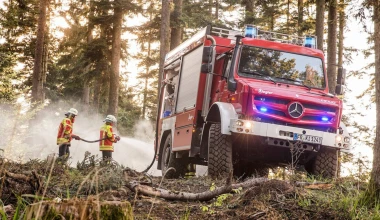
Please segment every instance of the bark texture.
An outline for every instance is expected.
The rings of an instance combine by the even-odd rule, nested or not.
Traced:
[[[47,9],[49,5],[49,0],[40,0],[40,5],[38,22],[37,35],[35,54],[32,83],[32,102],[42,102],[44,97],[43,92],[43,83],[44,79],[43,78],[44,74],[42,73],[43,69],[44,42],[45,32],[47,17]]]
[[[323,50],[323,42],[324,36],[323,38],[324,32],[324,21],[325,5],[325,1],[323,0],[317,0],[316,3],[316,28],[317,44],[317,48],[321,50]]]
[[[376,110],[376,133],[375,142],[373,150],[373,160],[371,176],[369,187],[368,191],[366,195],[366,203],[378,204],[380,193],[380,35],[378,34],[380,30],[380,0],[373,0],[372,2],[374,10],[374,14],[373,18],[374,24],[374,38],[375,60],[375,82]]]
[[[159,92],[161,88],[161,83],[163,75],[163,70],[165,58],[166,53],[169,51],[170,45],[169,46],[170,38],[170,4],[171,0],[162,0],[161,20],[160,37],[160,57],[159,70],[158,91]]]
[[[301,36],[302,36],[303,32],[303,14],[304,4],[303,0],[298,0],[298,35]]]
[[[339,8],[339,33],[338,52],[338,65],[340,68],[343,64],[343,57],[344,43],[343,45],[344,40],[344,36],[345,20],[345,5],[344,0],[340,0],[339,3],[340,3]]]
[[[337,56],[337,0],[330,0],[329,3],[328,25],[328,43],[327,54],[328,58],[327,63],[327,72],[328,78],[329,92],[333,94],[335,94],[336,79],[337,71],[336,54]]]
[[[109,95],[109,105],[107,113],[117,116],[118,99],[119,85],[120,58],[121,52],[121,31],[123,16],[122,6],[120,1],[115,1],[113,31],[112,49],[111,66],[110,82]]]
[[[178,46],[182,41],[182,24],[181,20],[182,14],[182,4],[183,0],[174,0],[174,9],[171,15],[170,23],[171,25],[171,35],[170,50],[171,50]]]

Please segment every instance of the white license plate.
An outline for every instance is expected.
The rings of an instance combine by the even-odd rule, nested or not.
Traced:
[[[293,140],[305,142],[309,143],[322,144],[322,137],[307,135],[294,133],[293,136]]]

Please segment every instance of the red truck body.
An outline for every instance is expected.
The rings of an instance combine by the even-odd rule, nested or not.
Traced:
[[[321,148],[332,149],[337,151],[349,149],[350,142],[347,132],[341,122],[342,110],[342,101],[334,95],[329,94],[323,52],[317,49],[310,48],[300,45],[278,42],[257,37],[237,39],[228,35],[238,32],[219,29],[216,34],[212,31],[211,27],[207,27],[172,51],[168,53],[165,63],[164,77],[161,95],[157,145],[159,154],[159,161],[158,168],[165,170],[165,166],[175,163],[178,166],[190,163],[207,165],[210,160],[210,135],[216,135],[209,131],[212,124],[219,124],[221,131],[221,137],[230,136],[233,151],[243,153],[240,149],[244,148],[245,156],[252,155],[255,150],[267,151],[270,149],[281,154],[289,152],[289,146],[293,146],[295,142],[302,141],[305,158],[317,155]],[[288,161],[290,156],[278,158],[273,152],[271,156],[248,156],[248,161],[266,164],[271,161],[275,165]],[[317,79],[319,86],[305,85],[306,79],[303,83],[293,78],[282,78],[282,66],[290,71],[300,78],[302,74],[307,77],[311,75],[310,81]],[[306,72],[295,70],[308,60],[319,65],[306,64]],[[201,66],[206,64],[212,63],[212,71],[205,74]],[[244,69],[246,64],[250,67],[256,65],[256,69],[260,69],[264,71],[258,74],[255,69],[250,72]],[[260,60],[269,59],[272,65],[262,66]],[[277,77],[262,74],[267,72],[276,73]],[[321,70],[308,73],[308,67]],[[231,81],[235,83],[235,88],[229,88]],[[212,55],[207,54],[209,47],[213,51]],[[205,56],[213,58],[207,60]]]

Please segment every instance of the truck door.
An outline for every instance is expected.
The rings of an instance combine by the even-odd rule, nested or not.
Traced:
[[[178,94],[176,104],[176,119],[175,130],[173,136],[173,151],[190,150],[191,147],[192,133],[195,115],[196,114],[195,105],[196,105],[198,88],[200,77],[200,70],[202,61],[203,49],[203,45],[193,50],[184,56],[181,67],[181,72],[179,82]]]

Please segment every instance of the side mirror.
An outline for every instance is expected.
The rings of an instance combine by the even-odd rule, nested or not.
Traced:
[[[204,46],[202,58],[201,73],[212,73],[214,68],[214,61],[215,47],[209,46]]]
[[[335,94],[338,95],[343,95],[344,93],[344,89],[343,85],[339,84],[337,84],[335,90]]]
[[[347,70],[342,67],[340,67],[338,68],[337,81],[337,85],[339,84],[341,85],[345,85],[346,71]]]

